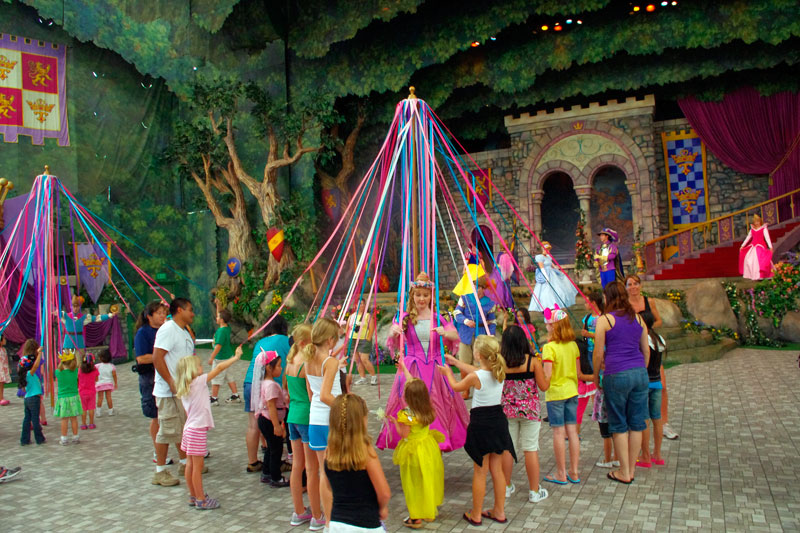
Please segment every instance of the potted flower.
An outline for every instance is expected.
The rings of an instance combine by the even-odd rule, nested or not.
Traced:
[[[592,251],[586,236],[585,230],[586,220],[586,215],[582,208],[580,211],[580,218],[575,232],[576,238],[576,246],[575,265],[576,277],[580,280],[580,284],[590,284],[593,269],[592,256]]]

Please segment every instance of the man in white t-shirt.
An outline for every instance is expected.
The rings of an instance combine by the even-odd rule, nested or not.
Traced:
[[[169,443],[174,443],[178,449],[180,457],[179,476],[183,475],[186,462],[186,454],[180,447],[182,432],[187,416],[180,400],[174,396],[176,389],[175,380],[178,362],[181,358],[194,355],[194,341],[188,326],[193,322],[194,316],[193,306],[189,300],[184,298],[176,298],[171,302],[169,310],[172,319],[165,322],[158,330],[154,343],[153,362],[156,372],[153,393],[157,403],[159,427],[155,440],[157,460],[156,473],[151,484],[166,486],[176,486],[180,482],[167,470],[166,461]]]

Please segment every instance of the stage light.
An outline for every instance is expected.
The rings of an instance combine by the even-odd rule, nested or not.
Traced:
[[[542,25],[541,28],[542,31],[546,31],[550,28],[546,25]]]
[[[646,9],[648,12],[652,12],[655,11],[656,7],[655,5],[651,4],[649,5],[647,5]]]
[[[678,4],[678,2],[674,0],[671,3],[672,6],[677,6]]]
[[[490,38],[491,41],[496,41],[496,37],[492,36]]]
[[[640,7],[638,6],[634,6],[633,9],[634,12],[636,12],[640,11]]]
[[[563,27],[557,24],[553,27],[554,31],[562,31]]]
[[[661,4],[661,6],[666,6],[668,5],[668,1],[662,1]]]
[[[480,44],[481,43],[477,41],[473,41],[470,46],[473,47],[478,47]]]
[[[566,24],[572,24],[573,20],[571,19],[567,19],[566,22]]]
[[[578,25],[582,25],[583,21],[582,23],[582,20],[578,20],[576,21]]]

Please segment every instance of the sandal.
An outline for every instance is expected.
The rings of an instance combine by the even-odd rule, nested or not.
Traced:
[[[565,485],[569,482],[565,481],[561,481],[549,476],[544,476],[543,481],[561,485]]]
[[[487,510],[487,511],[482,512],[482,517],[487,518],[494,521],[495,522],[503,524],[508,522],[508,518],[507,517],[501,520],[494,516],[492,512]]]
[[[411,519],[410,517],[406,517],[403,521],[403,525],[410,528],[414,529],[418,529],[423,527],[423,523],[421,519]]]
[[[616,477],[615,472],[611,472],[607,473],[607,478],[613,481],[615,481],[622,484],[629,485],[633,482],[633,480],[627,481],[625,481],[621,479]]]
[[[575,484],[579,484],[581,481],[579,477],[576,479],[571,478],[571,477],[568,473],[567,476],[567,480],[571,483]]]
[[[473,526],[480,526],[482,525],[482,521],[474,521],[467,512],[464,512],[462,516],[463,519]]]

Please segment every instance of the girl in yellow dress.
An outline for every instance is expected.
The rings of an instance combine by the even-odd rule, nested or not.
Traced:
[[[407,407],[398,412],[397,419],[393,420],[397,431],[402,439],[394,450],[393,460],[400,468],[401,480],[409,515],[403,522],[405,526],[415,529],[422,528],[423,520],[431,522],[436,518],[438,506],[443,503],[444,483],[444,470],[441,452],[438,443],[444,442],[444,435],[437,431],[428,428],[436,416],[430,398],[427,387],[423,381],[412,377],[406,368],[401,357],[398,366],[406,374],[406,385],[404,391],[404,399]]]

